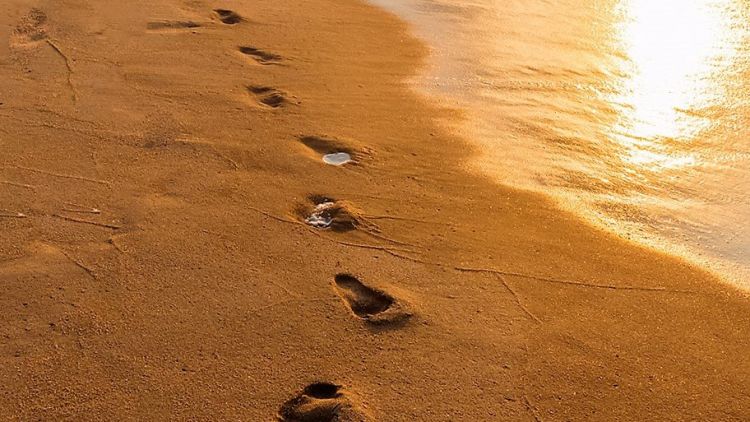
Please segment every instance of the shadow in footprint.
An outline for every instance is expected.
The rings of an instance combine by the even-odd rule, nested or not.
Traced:
[[[278,64],[283,58],[279,55],[261,50],[254,47],[246,46],[242,46],[237,49],[244,55],[249,56],[259,63],[263,65],[271,65]]]
[[[367,420],[363,412],[356,406],[349,393],[344,390],[340,385],[328,382],[317,382],[307,386],[301,393],[283,404],[279,412],[279,420],[283,422],[363,422]]]
[[[348,164],[357,164],[358,160],[362,155],[361,151],[357,151],[338,140],[315,136],[302,136],[298,138],[300,142],[311,150],[318,154],[324,163],[335,166],[342,166]]]
[[[147,30],[155,31],[164,30],[173,30],[188,29],[197,28],[201,26],[200,24],[192,21],[153,21],[147,23]]]
[[[334,279],[334,284],[338,293],[355,315],[371,324],[378,325],[392,325],[404,323],[411,317],[411,313],[406,310],[402,304],[390,295],[380,290],[367,286],[355,277],[349,274],[337,274]]]
[[[254,96],[258,103],[264,106],[272,108],[280,108],[289,104],[289,102],[283,93],[275,89],[269,87],[255,86],[248,86],[247,88],[249,93]]]
[[[12,33],[10,41],[11,46],[31,45],[47,39],[47,15],[41,9],[33,8],[21,20]]]
[[[231,10],[225,9],[214,9],[214,11],[218,17],[221,22],[228,25],[234,25],[242,22],[245,20],[240,15],[235,12]]]

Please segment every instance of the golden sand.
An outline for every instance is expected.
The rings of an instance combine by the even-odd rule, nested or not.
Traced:
[[[689,264],[622,241],[586,225],[538,196],[498,186],[461,168],[473,152],[467,143],[436,126],[436,119],[456,116],[415,96],[404,83],[417,72],[427,52],[395,17],[355,0],[265,1],[87,0],[57,1],[10,0],[0,13],[0,219],[0,415],[6,420],[124,420],[379,421],[750,420],[750,306],[743,295]],[[329,229],[313,228],[304,221],[322,203],[332,203]],[[323,154],[349,153],[354,161],[339,167],[323,163]]]

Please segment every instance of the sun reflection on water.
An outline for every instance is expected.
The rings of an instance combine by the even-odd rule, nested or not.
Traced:
[[[643,171],[656,172],[699,165],[701,158],[684,145],[693,140],[711,124],[710,120],[695,112],[714,105],[722,96],[720,79],[734,56],[732,22],[726,11],[731,7],[732,0],[623,0],[618,5],[618,13],[621,17],[621,26],[617,34],[623,55],[627,58],[622,70],[626,76],[616,94],[608,100],[619,108],[619,118],[612,132],[614,140],[622,146],[623,153],[621,158],[628,170],[639,173]],[[683,147],[674,148],[675,143]]]
[[[414,83],[435,102],[461,110],[467,118],[451,126],[481,147],[474,166],[500,183],[549,195],[565,209],[623,237],[695,259],[722,271],[736,263],[744,274],[750,274],[750,148],[750,0],[370,0],[383,4],[411,19],[419,35],[435,48],[425,75]]]

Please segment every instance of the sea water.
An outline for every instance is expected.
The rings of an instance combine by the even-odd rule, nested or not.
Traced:
[[[741,0],[371,0],[411,22],[416,35],[426,41],[432,51],[427,69],[414,83],[421,92],[439,99],[442,104],[463,110],[466,117],[453,128],[482,148],[477,169],[503,184],[544,193],[587,220],[622,237],[689,258],[749,288],[750,247],[750,1]]]

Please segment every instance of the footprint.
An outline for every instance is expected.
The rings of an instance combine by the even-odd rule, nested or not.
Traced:
[[[221,22],[228,25],[234,25],[242,22],[245,20],[240,15],[235,12],[231,10],[225,9],[214,9],[214,11],[218,17]]]
[[[342,298],[355,315],[370,323],[377,325],[385,325],[403,323],[411,317],[411,313],[406,310],[403,304],[390,295],[380,290],[372,288],[364,284],[355,277],[349,274],[337,274],[334,279],[336,291]]]
[[[335,166],[341,166],[347,164],[356,164],[360,153],[347,146],[342,142],[337,140],[315,136],[303,136],[298,138],[300,142],[316,153],[320,155],[320,158],[324,163]]]
[[[312,227],[319,229],[329,229],[335,232],[346,232],[355,230],[360,226],[366,225],[366,220],[361,217],[361,213],[356,210],[348,203],[328,198],[324,196],[314,195],[309,198],[311,201],[297,208],[297,214],[299,218]]]
[[[317,382],[307,386],[301,393],[284,403],[279,412],[279,420],[283,422],[364,422],[369,420],[355,403],[351,394],[339,385],[328,382]]]
[[[271,65],[278,64],[283,58],[279,55],[261,50],[254,47],[246,46],[242,46],[238,48],[241,53],[252,58],[259,63],[265,65]]]
[[[153,21],[147,23],[147,30],[155,31],[162,30],[173,30],[188,29],[197,28],[201,26],[200,24],[192,21],[169,21],[165,20],[163,21]]]
[[[253,95],[259,104],[272,108],[280,108],[289,104],[289,102],[283,93],[273,88],[260,86],[248,86],[247,88],[249,93]]]
[[[30,10],[28,14],[23,17],[20,22],[14,30],[11,39],[11,45],[16,46],[32,45],[44,40],[47,38],[47,31],[46,24],[48,19],[46,14],[40,9],[35,8]]]

